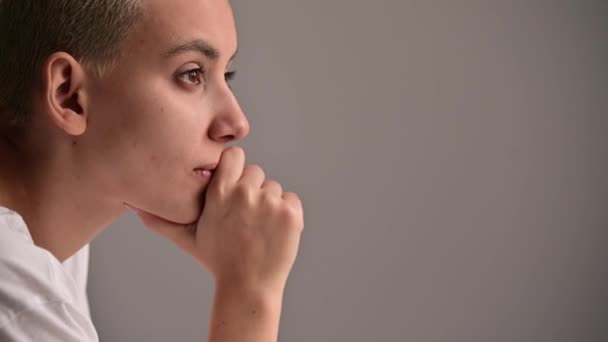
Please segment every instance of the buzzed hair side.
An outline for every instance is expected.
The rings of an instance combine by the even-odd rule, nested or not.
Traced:
[[[40,82],[41,69],[46,59],[52,54],[59,51],[67,52],[84,65],[92,67],[99,72],[111,65],[118,55],[120,44],[131,28],[138,20],[141,14],[141,0],[0,0],[0,127],[10,131],[23,130],[27,125],[31,115],[33,90]]]

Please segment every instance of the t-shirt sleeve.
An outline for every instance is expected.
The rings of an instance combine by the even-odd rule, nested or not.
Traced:
[[[98,336],[92,322],[69,303],[58,301],[44,302],[16,313],[7,321],[0,326],[0,341],[34,341],[57,342],[99,342]]]

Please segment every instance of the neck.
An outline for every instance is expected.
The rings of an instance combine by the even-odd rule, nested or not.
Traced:
[[[122,203],[106,196],[102,187],[82,173],[71,159],[66,147],[62,147],[63,151],[44,144],[20,145],[13,144],[3,139],[0,144],[0,205],[15,211],[22,216],[36,245],[51,252],[61,263],[90,242],[106,227],[125,211]],[[17,148],[17,146],[39,146],[36,148]]]

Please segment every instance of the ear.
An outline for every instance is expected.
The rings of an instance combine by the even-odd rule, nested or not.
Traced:
[[[53,54],[47,59],[43,69],[43,81],[44,107],[51,120],[58,127],[70,135],[76,136],[84,133],[87,125],[87,109],[86,74],[83,66],[70,55],[64,52],[58,52]]]

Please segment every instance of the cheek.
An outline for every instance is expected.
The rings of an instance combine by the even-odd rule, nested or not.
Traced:
[[[118,95],[118,93],[111,92],[107,93],[99,93],[92,103],[91,114],[87,129],[83,138],[83,144],[86,144],[86,166],[91,172],[95,173],[97,178],[103,181],[104,186],[112,187],[113,192],[129,185],[128,179],[144,177],[145,168],[153,168],[159,154],[151,155],[156,146],[149,146],[156,141],[148,136],[150,128],[146,127],[146,114],[149,110],[145,108],[146,100],[133,96]]]
[[[145,191],[161,191],[164,184],[170,183],[174,185],[181,184],[189,168],[194,167],[193,163],[206,159],[201,155],[205,138],[205,126],[209,118],[205,114],[203,97],[175,89],[165,81],[148,82],[146,88],[136,92],[127,92],[127,88],[136,89],[132,87],[110,90],[105,96],[96,98],[96,112],[91,121],[91,144],[95,146],[94,152],[98,167],[105,169],[108,182],[113,182],[123,188],[129,188],[133,191],[144,191],[143,187],[156,187]]]

